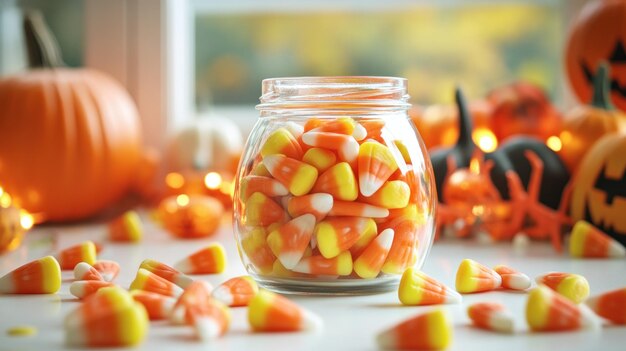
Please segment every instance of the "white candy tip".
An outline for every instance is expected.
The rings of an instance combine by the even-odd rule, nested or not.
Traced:
[[[312,312],[305,309],[303,309],[302,312],[303,313],[302,324],[301,329],[304,330],[310,331],[317,330],[321,330],[323,327],[323,322],[321,318],[317,315]]]
[[[392,242],[393,244],[394,234],[394,230],[390,228],[382,231],[379,235],[376,240],[377,240],[381,247],[387,248],[391,248]]]
[[[508,288],[515,290],[526,290],[530,288],[532,283],[531,284],[531,279],[527,276],[524,274],[520,273],[518,274],[510,275],[508,279]]]
[[[514,322],[511,316],[505,313],[496,313],[491,316],[490,324],[493,330],[503,333],[513,333],[514,327]]]
[[[609,247],[609,251],[608,253],[609,257],[618,258],[622,258],[626,256],[626,248],[616,241],[612,241]]]
[[[190,284],[194,282],[194,280],[190,277],[184,274],[180,274],[182,275],[177,276],[175,280],[175,284],[182,288],[182,289],[186,289]]]
[[[312,199],[312,207],[317,211],[321,213],[328,213],[332,209],[333,205],[333,199],[332,195],[325,193],[316,193],[318,194],[313,194]]]
[[[80,299],[84,297],[85,293],[85,287],[86,281],[77,281],[70,284],[70,293],[74,296]]]
[[[359,178],[359,187],[360,191],[363,196],[368,197],[374,194],[382,185],[382,183],[378,181],[367,176],[364,176]]]
[[[446,297],[445,298],[445,302],[448,304],[458,304],[462,302],[462,295],[459,293],[453,290],[446,288],[445,293]]]
[[[291,270],[292,269],[298,264],[302,257],[303,253],[287,252],[285,253],[281,253],[278,258],[284,267]]]
[[[203,317],[196,320],[195,324],[195,328],[198,336],[202,341],[208,341],[216,338],[221,335],[221,329],[219,325],[212,319],[207,317]]]
[[[360,141],[366,138],[367,134],[367,130],[361,124],[357,123],[356,122],[354,130],[352,134],[352,136],[356,139],[354,140]]]
[[[579,308],[581,312],[581,318],[582,320],[581,325],[585,328],[592,330],[599,330],[601,327],[601,321],[587,305],[581,304]]]
[[[214,290],[212,294],[212,297],[228,306],[232,305],[233,301],[233,297],[229,289],[226,288],[222,286],[220,286]]]

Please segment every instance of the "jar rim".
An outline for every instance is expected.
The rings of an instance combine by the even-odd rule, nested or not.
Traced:
[[[264,79],[262,83],[262,94],[260,98],[260,104],[255,107],[260,110],[281,109],[338,109],[364,108],[381,109],[408,109],[410,105],[406,78],[377,76],[322,76],[312,77],[288,77]]]

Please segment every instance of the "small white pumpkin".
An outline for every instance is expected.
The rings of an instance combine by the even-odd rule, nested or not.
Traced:
[[[175,133],[170,144],[168,162],[170,171],[198,170],[235,172],[236,163],[243,149],[243,136],[237,125],[231,120],[220,117],[202,117]]]

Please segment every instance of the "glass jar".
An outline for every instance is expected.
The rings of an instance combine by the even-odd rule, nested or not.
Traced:
[[[396,288],[401,275],[407,267],[421,267],[432,244],[436,195],[433,173],[424,145],[407,114],[409,108],[406,79],[385,77],[305,77],[268,79],[264,81],[259,105],[260,117],[249,137],[239,166],[234,195],[234,232],[241,258],[249,274],[262,286],[271,290],[287,293],[342,294],[361,294],[388,291]]]

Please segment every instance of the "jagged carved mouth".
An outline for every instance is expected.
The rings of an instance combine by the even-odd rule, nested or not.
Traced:
[[[606,178],[605,167],[599,174],[594,184],[594,188],[590,190],[585,199],[585,219],[626,246],[626,173],[625,171],[620,179]]]
[[[608,62],[612,65],[626,65],[626,51],[623,44],[622,44],[621,40],[618,40],[615,45],[613,50],[607,59]],[[586,80],[590,87],[591,85],[592,87],[595,73],[588,64],[581,59],[580,63],[579,63]],[[610,83],[610,90],[615,93],[622,97],[626,97],[626,86],[621,85],[619,81],[615,78],[611,78]]]

